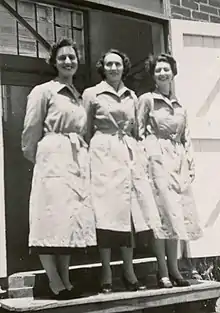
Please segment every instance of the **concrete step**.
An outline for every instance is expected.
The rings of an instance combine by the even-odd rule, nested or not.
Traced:
[[[38,297],[47,296],[49,292],[48,280],[46,276],[45,271],[41,270],[29,272],[16,273],[10,276],[8,280],[8,293],[9,297],[15,298],[16,294],[25,297],[30,297],[30,288],[32,288],[32,295]],[[99,277],[101,277],[101,263],[92,263],[94,264],[89,264],[70,267],[70,277],[72,282],[80,285],[82,289],[87,293],[95,293],[100,289],[100,284]],[[156,264],[154,260],[144,259],[138,259],[134,261],[135,271],[139,280],[146,284],[150,286],[156,285],[156,280],[155,276],[156,268]],[[115,261],[111,263],[112,267],[113,279],[113,285],[119,290],[123,289],[122,278],[122,261]]]
[[[7,294],[7,291],[2,289],[0,285],[0,299],[6,298]]]
[[[1,309],[0,310],[1,313],[12,312],[29,312],[38,311],[46,313],[52,313],[53,311],[57,313],[85,313],[107,313],[130,312],[145,312],[149,313],[151,309],[162,309],[163,312],[174,312],[171,306],[182,309],[182,312],[196,312],[195,310],[189,310],[189,305],[193,303],[201,303],[207,299],[215,301],[216,299],[220,297],[220,283],[212,281],[204,281],[200,282],[192,281],[192,285],[187,287],[176,287],[169,289],[149,289],[145,291],[131,292],[116,292],[108,295],[100,294],[88,296],[78,299],[63,301],[57,301],[45,299],[22,298],[12,299],[6,299],[0,300]],[[167,307],[169,310],[165,311]],[[201,310],[197,312],[203,312]]]
[[[29,296],[41,297],[49,295],[50,292],[48,284],[48,280],[46,276],[45,271],[41,270],[36,270],[38,271],[28,272],[16,273],[10,276],[8,280],[8,296],[12,298],[19,297],[31,297]],[[72,282],[77,284],[87,293],[94,293],[98,292],[100,285],[99,277],[101,277],[101,263],[94,263],[92,264],[88,264],[72,266],[70,268],[70,277]],[[143,259],[134,259],[134,265],[136,274],[139,280],[145,284],[150,288],[153,287],[154,289],[157,284],[156,278],[157,264],[155,258],[145,258]],[[122,261],[115,261],[111,263],[112,267],[113,281],[113,285],[117,291],[123,290],[124,288],[122,281]],[[185,269],[182,273],[184,277],[189,278],[189,274]]]
[[[9,288],[8,291],[8,298],[20,298],[33,297],[33,287],[20,287],[18,288]]]

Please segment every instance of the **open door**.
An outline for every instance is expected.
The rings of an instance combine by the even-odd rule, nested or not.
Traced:
[[[54,77],[54,73],[43,59],[17,56],[11,55],[12,56],[0,55],[2,108],[4,148],[4,176],[5,198],[6,232],[7,254],[7,270],[9,275],[15,272],[26,271],[41,268],[37,256],[29,255],[28,243],[29,223],[29,196],[31,185],[33,165],[23,157],[21,149],[21,135],[23,127],[23,123],[26,110],[27,96],[32,88],[36,85],[46,82]],[[74,83],[80,91],[84,89],[87,78],[87,70],[85,66],[80,66],[76,79]]]
[[[29,256],[28,245],[28,237],[29,213],[28,207],[33,165],[24,158],[21,149],[21,136],[26,108],[27,96],[32,88],[37,84],[48,79],[45,77],[29,73],[9,72],[2,72],[3,124],[4,152],[5,193],[6,222],[7,256],[8,274],[15,272],[39,267],[37,259]]]
[[[215,256],[220,255],[220,246],[216,241],[220,234],[220,25],[209,23],[180,20],[171,20],[171,26],[172,48],[173,54],[177,61],[178,65],[178,74],[175,80],[175,86],[176,94],[183,105],[187,108],[192,139],[193,141],[196,166],[196,179],[193,185],[194,194],[202,225],[204,228],[204,237],[201,239],[190,244],[193,257]]]

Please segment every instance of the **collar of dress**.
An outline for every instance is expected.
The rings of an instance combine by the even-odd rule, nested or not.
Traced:
[[[104,93],[108,93],[113,94],[118,97],[120,98],[123,95],[127,93],[130,95],[132,93],[130,89],[125,86],[123,82],[120,83],[120,86],[118,91],[117,91],[110,85],[105,81],[104,80],[97,84],[96,87],[96,95],[98,95]]]
[[[74,85],[71,85],[71,86],[64,83],[60,83],[57,79],[53,79],[55,80],[52,80],[53,85],[52,89],[57,93],[59,93],[62,89],[67,88],[71,93],[75,99],[76,100],[81,100],[82,98],[81,94],[78,92]]]
[[[172,108],[173,108],[173,105],[174,103],[179,105],[181,108],[182,106],[179,102],[177,98],[172,94],[171,95],[170,99],[161,94],[159,91],[155,90],[156,91],[152,92],[152,95],[154,99],[162,100],[168,105]]]

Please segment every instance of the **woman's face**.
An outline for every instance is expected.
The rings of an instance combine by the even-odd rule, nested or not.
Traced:
[[[106,81],[112,83],[116,83],[121,81],[124,69],[123,62],[122,58],[117,54],[113,53],[110,53],[106,55],[104,59],[104,72]]]
[[[159,87],[168,84],[172,81],[173,77],[173,73],[171,67],[169,63],[164,61],[158,61],[155,67],[154,73],[154,77],[156,84]]]
[[[78,60],[74,48],[70,46],[65,46],[58,49],[56,57],[56,63],[55,65],[58,71],[58,75],[66,78],[67,77],[73,76],[76,72],[78,68]]]

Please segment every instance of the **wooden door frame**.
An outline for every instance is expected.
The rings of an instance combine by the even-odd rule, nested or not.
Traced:
[[[7,100],[4,92],[3,85],[32,86],[38,83],[42,76],[46,78],[43,80],[48,80],[54,76],[54,72],[46,62],[45,60],[41,59],[21,56],[13,55],[0,54],[0,112],[1,116],[0,125],[0,278],[6,278],[10,270],[9,265],[8,245],[7,238],[6,203],[5,191],[6,186],[5,181],[5,162],[4,157],[5,153],[4,136],[4,118],[7,112],[5,111],[9,109],[5,106]]]
[[[5,204],[5,191],[4,170],[4,150],[3,129],[3,124],[2,120],[3,112],[2,93],[1,74],[1,67],[0,70],[0,113],[1,117],[0,122],[0,278],[8,277],[7,276],[7,262],[6,241],[6,223]]]

